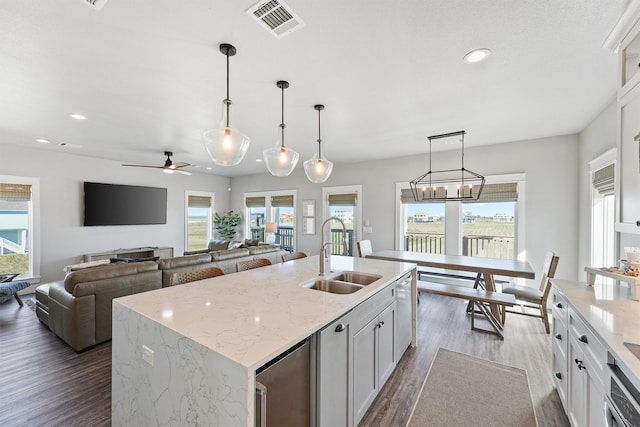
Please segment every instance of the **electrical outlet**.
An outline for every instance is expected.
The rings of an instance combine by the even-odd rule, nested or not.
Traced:
[[[142,359],[146,362],[151,366],[155,365],[154,364],[154,351],[150,348],[144,345],[142,347]]]

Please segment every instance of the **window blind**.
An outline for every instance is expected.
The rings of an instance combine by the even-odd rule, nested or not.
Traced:
[[[293,207],[294,205],[293,195],[280,195],[278,196],[271,196],[271,206],[274,207]]]
[[[328,202],[330,206],[356,206],[357,198],[356,193],[351,193],[347,194],[328,194]]]
[[[189,207],[198,208],[210,208],[211,206],[211,197],[201,196],[195,196],[189,195],[188,198],[188,205]]]
[[[246,197],[245,199],[245,203],[246,207],[265,207],[265,197]]]
[[[486,203],[495,202],[516,202],[518,197],[517,188],[517,183],[497,183],[495,184],[485,184],[480,196],[477,200],[464,200],[463,203],[471,203],[482,202]]]
[[[593,173],[593,186],[600,194],[605,195],[614,194],[615,176],[615,164],[610,164],[598,170]]]
[[[0,200],[9,201],[31,201],[31,185],[24,184],[0,183]]]

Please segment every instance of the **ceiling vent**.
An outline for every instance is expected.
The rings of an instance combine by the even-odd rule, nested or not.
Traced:
[[[100,10],[106,3],[109,0],[80,0],[84,3],[87,4],[96,10]]]
[[[258,22],[277,38],[281,38],[305,26],[301,18],[291,10],[291,9],[283,0],[262,0],[252,6],[246,11],[252,18]]]

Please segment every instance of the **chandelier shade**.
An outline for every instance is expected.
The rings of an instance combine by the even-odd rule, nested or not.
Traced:
[[[282,95],[281,106],[281,119],[279,137],[277,143],[274,147],[263,151],[263,158],[267,168],[272,175],[277,176],[289,176],[297,164],[300,155],[295,151],[285,146],[285,133],[284,131],[286,126],[284,122],[284,89],[289,88],[289,83],[285,81],[278,81],[277,85],[281,90]]]
[[[223,100],[222,113],[222,118],[217,128],[211,129],[204,131],[202,136],[205,147],[210,157],[215,164],[223,166],[234,166],[240,163],[246,154],[250,144],[250,138],[245,134],[230,125],[229,113],[232,102],[229,96],[229,57],[235,55],[236,51],[235,47],[229,44],[224,43],[219,46],[220,52],[226,56],[226,99]]]
[[[451,133],[432,136],[428,137],[429,141],[429,171],[410,181],[410,185],[413,196],[416,202],[439,202],[469,200],[478,200],[484,187],[485,177],[464,167],[464,140],[465,130]],[[461,142],[461,168],[432,171],[431,160],[432,156],[431,149],[432,140],[452,138]]]
[[[320,112],[324,109],[324,105],[319,104],[314,106],[314,109],[318,111],[318,150],[311,159],[305,161],[303,165],[307,178],[313,183],[322,183],[326,181],[331,174],[333,167],[333,163],[325,158],[322,153],[321,125],[320,116]]]

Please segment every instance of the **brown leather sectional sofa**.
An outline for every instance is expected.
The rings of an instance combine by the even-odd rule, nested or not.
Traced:
[[[221,268],[226,274],[235,273],[237,261],[251,260],[257,258],[267,258],[274,264],[282,261],[282,255],[287,252],[274,245],[259,245],[246,248],[215,251],[158,260],[98,266],[70,272],[63,281],[39,286],[36,291],[37,308],[36,313],[41,322],[76,351],[80,351],[111,339],[111,311],[112,299],[169,286],[171,275],[176,272],[191,270],[215,266]]]

